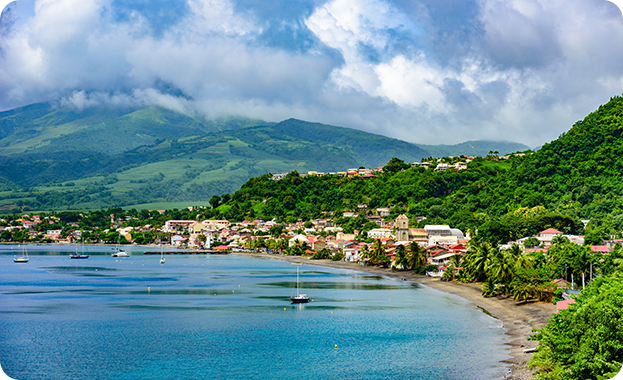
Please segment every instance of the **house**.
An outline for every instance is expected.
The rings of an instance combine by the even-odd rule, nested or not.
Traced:
[[[357,215],[353,212],[344,212],[343,215],[343,217],[354,217]]]
[[[415,241],[419,243],[427,243],[428,241],[428,235],[425,229],[421,228],[410,228],[409,231],[409,240],[411,241]]]
[[[598,252],[604,254],[609,253],[610,251],[609,247],[606,245],[600,245],[596,246],[591,246],[591,251],[596,252]]]
[[[304,242],[308,242],[308,238],[306,235],[298,234],[288,240],[288,246],[291,247],[297,244],[300,244]]]
[[[171,245],[179,246],[180,245],[187,241],[187,239],[179,235],[176,235],[171,237]]]
[[[340,231],[341,232],[337,232],[336,236],[336,240],[354,240],[356,236],[355,234],[346,234]]]
[[[309,244],[310,245],[312,250],[317,252],[325,248],[326,248],[326,240],[324,237],[320,236],[310,236],[308,240]]]
[[[537,239],[543,243],[546,247],[550,245],[551,245],[553,239],[557,236],[561,236],[563,233],[559,231],[552,228],[549,228],[537,234]]]
[[[571,284],[567,281],[565,279],[559,278],[561,279],[554,280],[553,283],[558,287],[563,289],[567,289],[571,288]]]
[[[202,223],[208,226],[214,230],[214,229],[219,230],[224,228],[228,228],[231,224],[229,221],[225,220],[204,220]]]
[[[450,167],[449,164],[445,163],[441,163],[436,166],[435,171],[446,171]]]
[[[393,236],[391,230],[383,228],[374,228],[376,229],[371,229],[367,234],[368,238],[377,239],[389,238]]]
[[[413,163],[412,166],[417,166],[422,167],[426,169],[428,169],[431,165],[431,163],[429,162],[422,162],[418,163]]]
[[[167,220],[163,229],[164,232],[182,231],[193,225],[193,224],[197,222],[193,220]]]
[[[452,257],[456,255],[456,253],[452,252],[443,252],[442,250],[438,250],[442,252],[440,252],[436,254],[431,253],[431,255],[429,258],[429,262],[433,265],[442,266],[451,262]]]
[[[380,217],[385,217],[390,215],[390,209],[388,208],[377,208],[376,210]]]

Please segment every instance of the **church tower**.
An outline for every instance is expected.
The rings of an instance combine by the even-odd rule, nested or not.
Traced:
[[[403,215],[398,216],[395,223],[395,235],[396,241],[409,241],[409,220],[406,215],[402,214]]]

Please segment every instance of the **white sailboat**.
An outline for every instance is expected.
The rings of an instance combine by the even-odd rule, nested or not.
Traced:
[[[160,264],[164,264],[165,262],[165,258],[163,256],[163,248],[161,245],[161,253]]]
[[[23,248],[23,252],[21,257],[14,257],[14,262],[17,263],[27,263],[29,260],[27,249],[24,246]],[[25,252],[25,258],[23,255]]]
[[[110,255],[113,257],[130,257],[130,254],[126,251],[123,249],[119,248],[120,240],[120,235],[118,239],[117,245],[114,252]]]
[[[295,296],[290,297],[292,303],[306,303],[310,301],[309,297],[305,294],[300,294],[299,291],[299,266],[302,264],[298,264],[298,265],[293,263],[293,265],[297,265],[297,292],[296,296]]]

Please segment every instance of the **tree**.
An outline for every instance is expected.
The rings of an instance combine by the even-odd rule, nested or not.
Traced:
[[[385,248],[384,248],[380,239],[376,239],[373,244],[373,248],[370,254],[370,263],[383,266],[387,264],[390,260],[387,256]]]
[[[219,195],[215,195],[211,197],[209,201],[210,204],[213,209],[218,207],[221,203],[221,198]]]
[[[389,173],[395,173],[409,168],[410,166],[407,164],[402,160],[395,157],[393,157],[383,168],[384,172]]]
[[[285,228],[282,224],[274,224],[274,225],[270,227],[269,232],[272,236],[276,237],[280,236],[283,232]]]
[[[426,265],[427,261],[426,257],[424,254],[425,250],[416,242],[411,242],[409,245],[409,252],[407,258],[407,265],[410,269],[414,269],[416,267],[421,267]]]
[[[540,240],[535,237],[528,237],[524,242],[524,247],[529,248],[537,247],[541,245],[541,244]]]
[[[403,269],[404,269],[408,266],[407,259],[407,254],[404,245],[399,245],[397,246],[395,251],[396,257],[394,269],[395,268],[399,266]]]
[[[565,380],[610,379],[620,371],[623,360],[623,330],[620,326],[623,322],[623,278],[620,273],[609,277],[600,277],[585,289],[570,308],[553,315],[549,323],[532,338],[539,341],[538,349],[529,364],[534,367],[539,367],[539,379],[546,380],[560,379]]]

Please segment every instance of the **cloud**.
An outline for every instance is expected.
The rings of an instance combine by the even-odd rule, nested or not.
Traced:
[[[233,114],[276,121],[291,117],[351,127],[416,142],[429,143],[454,143],[470,139],[510,139],[536,146],[554,138],[612,96],[623,93],[623,16],[613,3],[603,0],[278,0],[268,3],[258,0],[204,0],[135,2],[127,0],[20,0],[7,6],[0,18],[0,110],[52,99],[81,108],[104,104],[136,106],[156,104],[186,113],[216,117]]]

